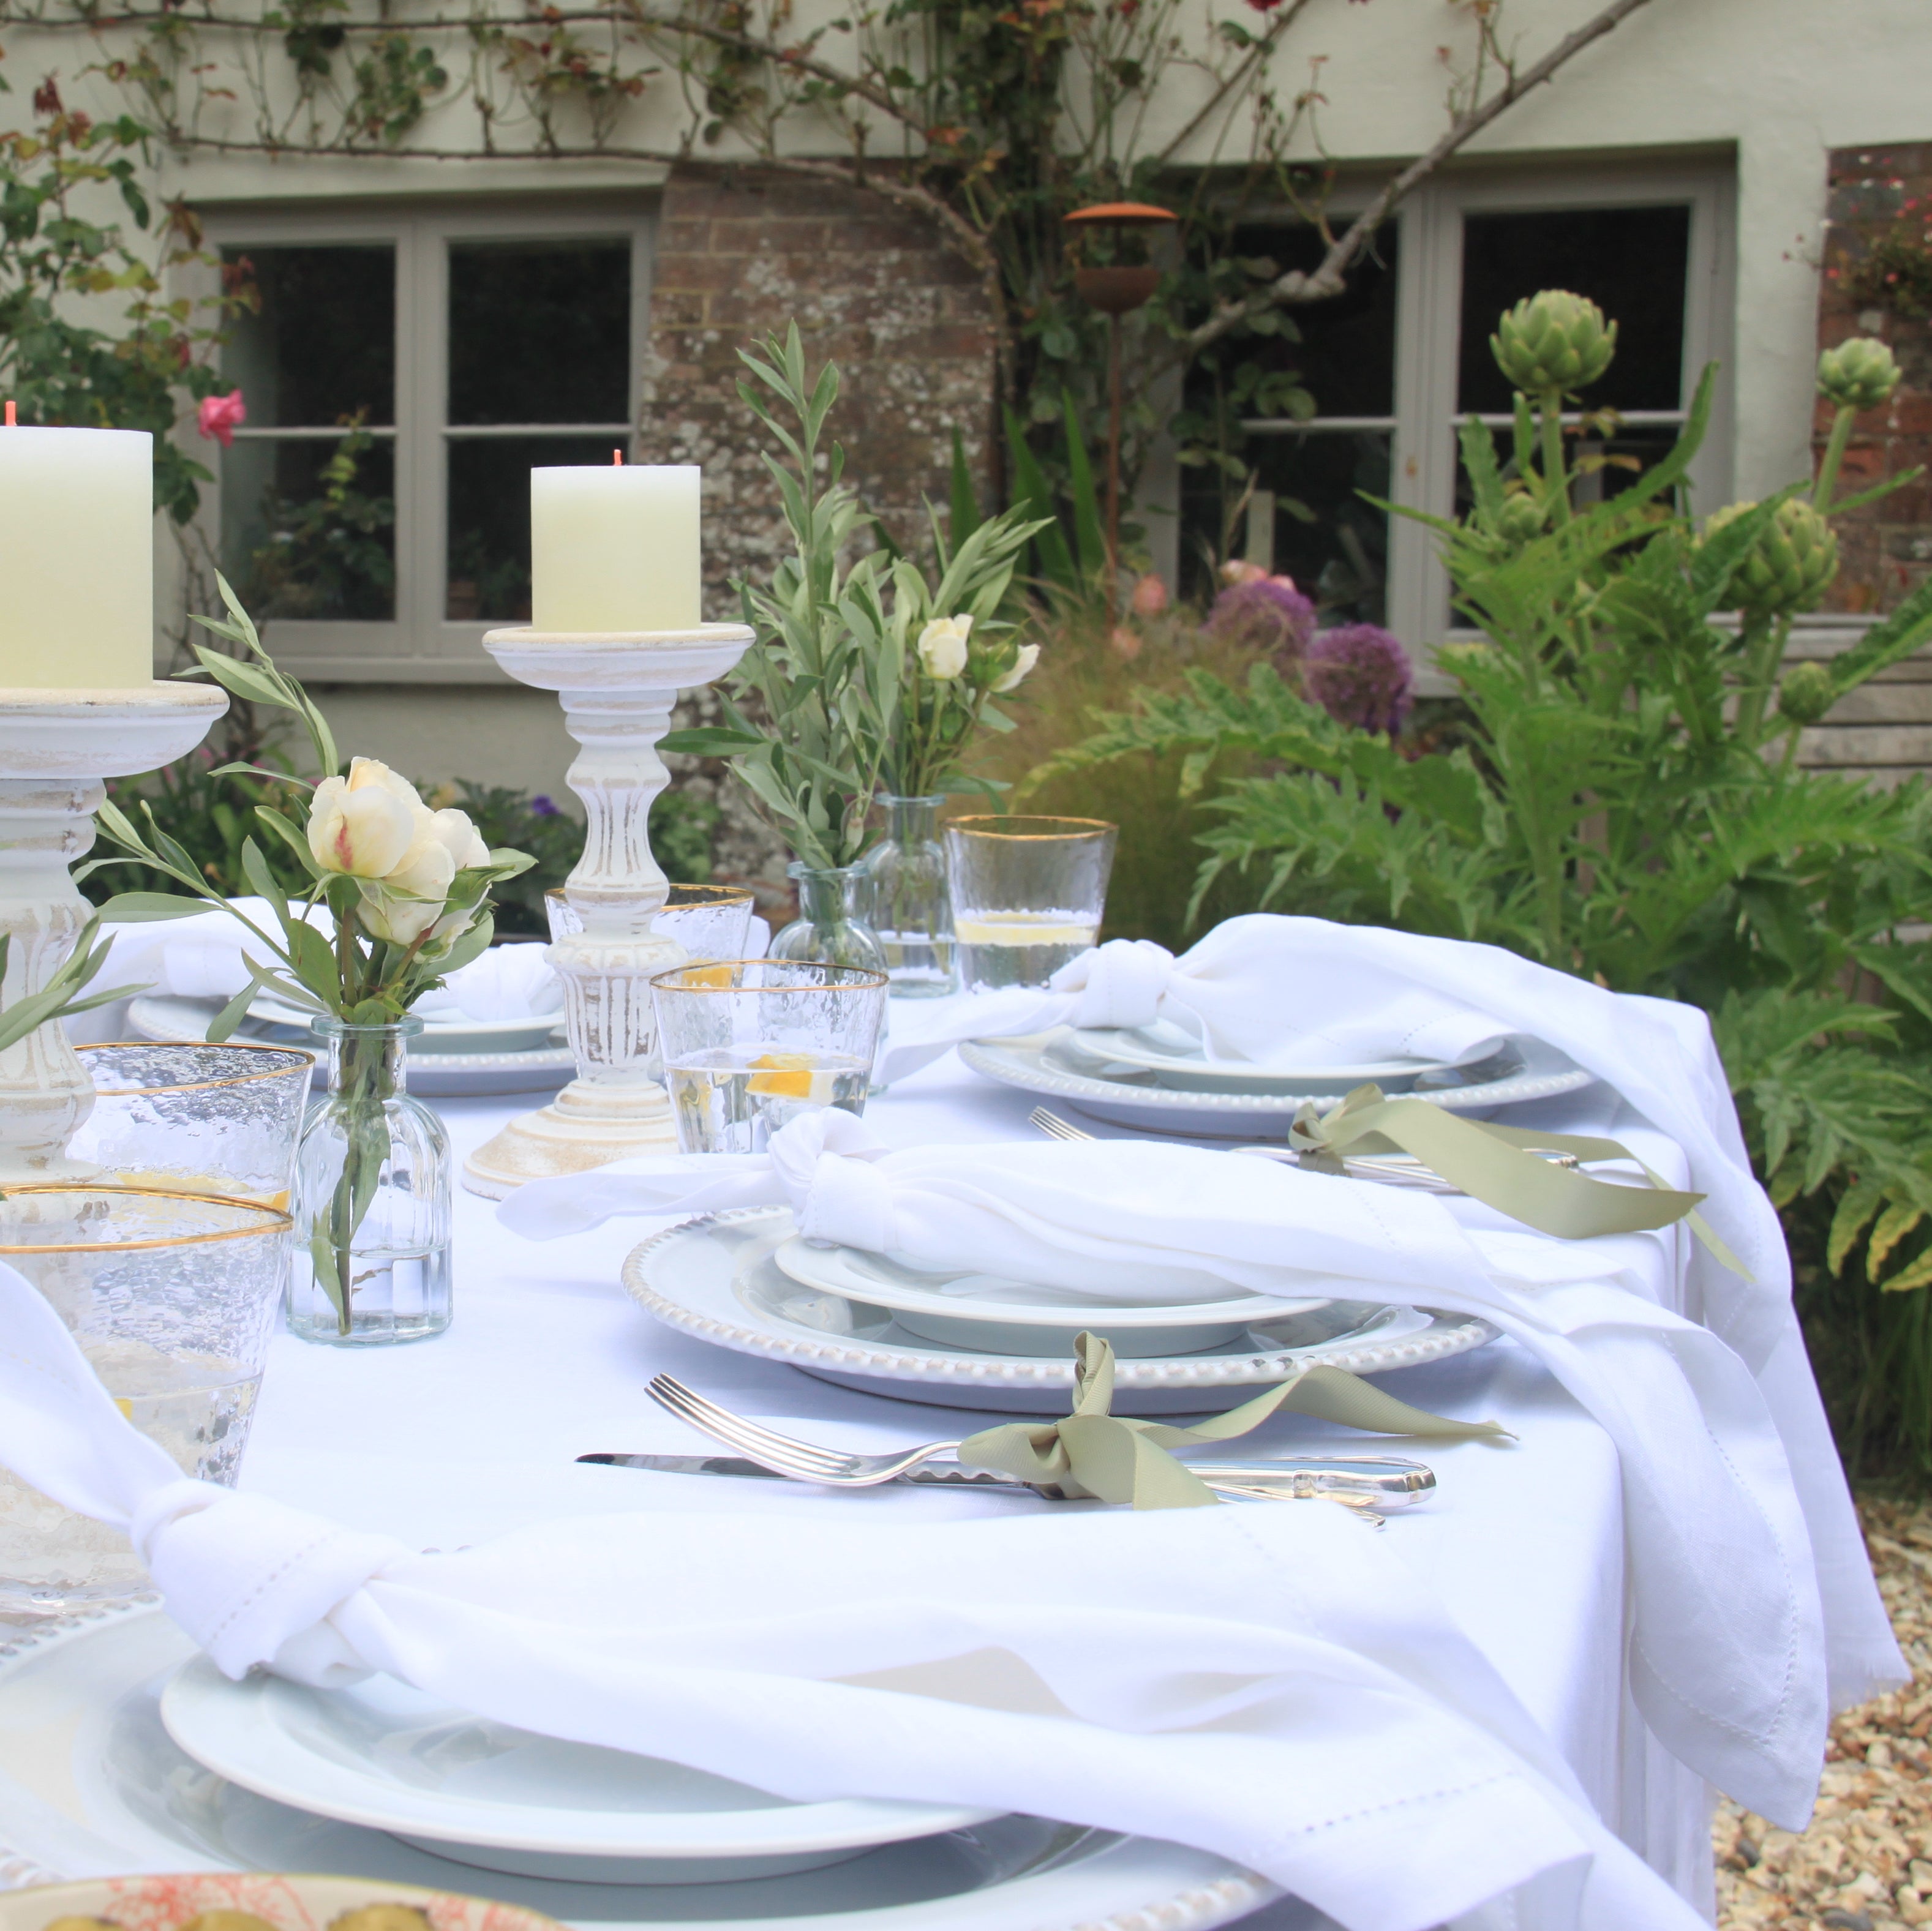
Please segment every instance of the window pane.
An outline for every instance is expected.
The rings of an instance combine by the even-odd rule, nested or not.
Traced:
[[[464,425],[513,423],[628,423],[634,414],[630,388],[632,254],[628,239],[451,244],[448,421]]]
[[[393,442],[358,433],[335,441],[238,440],[222,455],[223,539],[225,568],[256,619],[388,621],[394,618],[394,490]]]
[[[613,447],[610,437],[543,437],[454,439],[448,444],[448,530],[446,619],[453,621],[528,621],[530,613],[530,470],[536,466],[609,463]]]
[[[1380,231],[1367,255],[1350,272],[1345,292],[1336,298],[1286,311],[1301,336],[1300,342],[1261,337],[1240,345],[1240,355],[1258,356],[1268,367],[1298,370],[1321,415],[1386,416],[1394,413],[1397,229],[1392,223]],[[1315,268],[1324,250],[1316,231],[1304,226],[1243,228],[1234,238],[1238,253],[1272,262],[1277,272]]]
[[[360,412],[370,424],[392,425],[394,406],[394,250],[391,245],[230,247],[223,250],[224,265],[244,280],[252,277],[261,295],[260,313],[240,315],[221,353],[222,373],[229,385],[242,389],[249,427],[328,427]]]
[[[1388,519],[1357,493],[1361,490],[1386,499],[1390,487],[1390,435],[1384,431],[1300,432],[1251,438],[1245,453],[1253,466],[1256,489],[1274,496],[1272,557],[1258,557],[1276,573],[1287,574],[1316,603],[1322,624],[1385,620]],[[1246,519],[1224,535],[1222,518],[1232,511],[1240,492],[1233,490],[1224,509],[1216,479],[1210,472],[1195,471],[1184,477],[1182,583],[1190,595],[1211,595],[1206,557],[1210,551],[1239,558],[1247,552]]]
[[[1513,393],[1496,365],[1489,342],[1499,314],[1519,301],[1545,289],[1564,289],[1590,298],[1619,326],[1616,357],[1605,378],[1582,393],[1584,406],[1673,410],[1681,407],[1690,210],[1682,205],[1472,215],[1466,220],[1457,412],[1508,412]]]

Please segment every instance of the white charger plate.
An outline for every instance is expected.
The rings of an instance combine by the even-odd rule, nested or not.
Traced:
[[[410,1091],[422,1097],[456,1097],[556,1090],[576,1075],[575,1057],[568,1045],[551,1045],[530,1050],[470,1054],[443,1051],[410,1054],[407,1075]],[[129,1024],[134,1033],[148,1039],[199,1043],[223,1002],[151,994],[136,997],[129,1006]],[[318,1041],[302,1015],[299,1024],[285,1025],[256,1018],[252,1015],[234,1036],[238,1040],[316,1048]],[[326,1066],[319,1060],[314,1082],[318,1089],[326,1087]]]
[[[1332,1090],[1263,1094],[1184,1091],[1163,1086],[1153,1072],[1135,1068],[1111,1078],[1096,1074],[1066,1044],[1072,1029],[1064,1027],[1026,1038],[984,1040],[961,1045],[959,1055],[972,1069],[999,1082],[1066,1102],[1091,1117],[1141,1129],[1193,1138],[1285,1140],[1294,1116],[1306,1103],[1324,1114],[1340,1103],[1342,1094]],[[1594,1076],[1552,1047],[1524,1036],[1510,1040],[1514,1069],[1492,1078],[1492,1062],[1430,1076],[1444,1083],[1417,1085],[1408,1096],[1448,1110],[1487,1114],[1502,1107],[1559,1096],[1590,1084]]]
[[[1073,1357],[1016,1357],[932,1341],[906,1330],[891,1310],[796,1283],[778,1267],[772,1256],[796,1230],[789,1209],[762,1207],[729,1210],[689,1220],[644,1242],[628,1256],[621,1275],[626,1289],[649,1313],[674,1328],[738,1352],[788,1361],[826,1381],[874,1393],[934,1405],[1046,1417],[1068,1412],[1075,1377]],[[1310,1312],[1270,1321],[1224,1346],[1183,1355],[1123,1359],[1117,1362],[1114,1411],[1125,1414],[1203,1414],[1318,1362],[1365,1375],[1445,1358],[1484,1345],[1498,1331],[1477,1317],[1354,1301],[1334,1301]]]
[[[1170,1021],[1160,1020],[1137,1028],[1072,1028],[1063,1047],[1068,1056],[1154,1073],[1160,1085],[1184,1090],[1244,1093],[1344,1093],[1367,1081],[1376,1082],[1388,1093],[1408,1092],[1420,1078],[1455,1072],[1453,1063],[1407,1057],[1338,1066],[1258,1066],[1252,1061],[1216,1059],[1207,1054],[1193,1036]]]
[[[1329,1297],[1288,1299],[1229,1291],[1226,1284],[1208,1279],[1208,1298],[1123,1306],[1090,1294],[976,1273],[938,1273],[914,1268],[888,1255],[845,1247],[818,1248],[795,1236],[778,1247],[772,1258],[786,1275],[801,1284],[895,1312],[899,1325],[922,1337],[1001,1354],[1064,1356],[1082,1330],[1105,1336],[1120,1357],[1187,1354],[1234,1341],[1253,1324],[1323,1308]],[[1178,1286],[1190,1278],[1177,1269]]]
[[[57,1883],[83,1872],[315,1871],[449,1891],[474,1887],[474,1872],[368,1829],[302,1812],[248,1792],[195,1762],[169,1738],[158,1714],[160,1689],[194,1652],[190,1640],[153,1605],[142,1604],[16,1635],[0,1647],[0,1887]],[[820,1870],[782,1878],[693,1886],[615,1886],[500,1875],[490,1879],[491,1896],[565,1922],[616,1931],[1208,1931],[1249,1914],[1280,1894],[1265,1880],[1210,1853],[1024,1817],[1003,1817],[971,1829],[887,1846]],[[21,1930],[40,1931],[51,1912]]]
[[[674,1763],[538,1735],[452,1708],[386,1676],[342,1690],[320,1691],[262,1675],[232,1683],[204,1657],[185,1665],[161,1696],[160,1718],[173,1740],[200,1763],[242,1787],[298,1809],[393,1834],[421,1849],[494,1870],[604,1882],[673,1884],[778,1876],[818,1868],[881,1844],[970,1827],[998,1814],[980,1809],[874,1798],[802,1804]]]

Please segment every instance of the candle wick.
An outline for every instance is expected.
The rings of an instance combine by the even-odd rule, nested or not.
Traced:
[[[9,398],[4,403],[4,426],[8,427],[16,427],[16,404],[14,400]]]
[[[616,466],[623,466],[623,456],[621,448],[613,451],[613,464]],[[11,421],[11,405],[9,404],[9,420]]]

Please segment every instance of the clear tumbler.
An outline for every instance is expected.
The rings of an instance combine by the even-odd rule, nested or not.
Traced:
[[[232,1486],[246,1441],[280,1291],[290,1218],[262,1204],[170,1191],[78,1183],[10,1188],[0,1199],[0,1261],[22,1274],[52,1305],[124,1413],[191,1476]],[[124,1536],[62,1507],[0,1471],[0,1617],[34,1619],[130,1598],[148,1586],[146,1572]]]

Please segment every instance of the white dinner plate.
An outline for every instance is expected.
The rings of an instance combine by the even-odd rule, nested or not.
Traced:
[[[575,1057],[568,1046],[552,1045],[527,1050],[472,1053],[410,1051],[406,1080],[410,1092],[424,1097],[454,1097],[556,1090],[576,1075]],[[152,994],[133,999],[129,1007],[129,1025],[139,1036],[162,1041],[200,1042],[224,1002]],[[251,1015],[234,1036],[238,1040],[296,1045],[314,1051],[319,1042],[304,1015],[295,1015],[300,1023],[286,1025]],[[319,1059],[314,1082],[317,1089],[326,1088],[326,1055]]]
[[[418,1013],[424,1021],[422,1031],[409,1042],[412,1060],[423,1054],[496,1054],[530,1051],[556,1045],[562,1036],[566,1017],[561,1010],[550,1014],[490,1021],[473,1019],[460,1014],[440,1018]],[[260,1024],[309,1030],[312,1015],[265,993],[250,1006],[248,1017]]]
[[[1300,1067],[1214,1058],[1204,1052],[1198,1039],[1172,1021],[1158,1020],[1138,1028],[1072,1028],[1064,1041],[1064,1052],[1076,1060],[1151,1072],[1161,1086],[1196,1092],[1306,1095],[1319,1093],[1344,1094],[1364,1083],[1374,1081],[1390,1093],[1408,1092],[1420,1078],[1455,1072],[1452,1063],[1406,1057],[1352,1065]]]
[[[763,1207],[730,1210],[687,1221],[643,1243],[626,1260],[623,1285],[646,1310],[670,1326],[734,1351],[789,1362],[823,1378],[868,1392],[939,1405],[1050,1417],[1069,1411],[1075,1375],[1073,1357],[1018,1357],[932,1341],[905,1330],[892,1310],[801,1285],[777,1267],[773,1255],[796,1231],[789,1209]],[[1125,1414],[1200,1414],[1216,1409],[1315,1363],[1365,1375],[1442,1359],[1485,1344],[1497,1330],[1474,1316],[1339,1300],[1244,1330],[1234,1342],[1184,1355],[1122,1359],[1117,1363],[1114,1411]]]
[[[1272,1093],[1183,1091],[1163,1084],[1150,1069],[1124,1067],[1107,1077],[1094,1070],[1096,1063],[1067,1045],[1072,1029],[1063,1027],[1028,1038],[982,1040],[961,1045],[960,1057],[974,1070],[1002,1083],[1066,1102],[1092,1117],[1142,1129],[1194,1138],[1286,1140],[1292,1119],[1304,1103],[1324,1114],[1340,1103],[1342,1095],[1334,1090]],[[1508,1056],[1420,1078],[1407,1095],[1448,1110],[1486,1114],[1505,1106],[1556,1096],[1588,1085],[1594,1076],[1544,1043],[1520,1036],[1512,1039]]]
[[[184,1754],[160,1723],[160,1690],[194,1652],[191,1643],[154,1606],[142,1605],[14,1636],[0,1648],[0,1885],[56,1883],[84,1872],[316,1871],[458,1892],[476,1889],[476,1871],[404,1844],[394,1837],[293,1809],[238,1786]],[[1006,1816],[972,1828],[886,1846],[812,1873],[706,1885],[618,1886],[493,1874],[490,1894],[569,1924],[619,1931],[1207,1931],[1249,1914],[1280,1894],[1264,1880],[1208,1852],[1031,1819]]]
[[[1103,1336],[1121,1357],[1188,1354],[1235,1341],[1253,1324],[1325,1307],[1328,1297],[1282,1298],[1234,1291],[1212,1276],[1175,1270],[1175,1298],[1163,1304],[1121,1305],[1094,1295],[976,1273],[937,1273],[912,1267],[890,1255],[850,1248],[814,1246],[794,1236],[778,1247],[772,1258],[785,1275],[805,1285],[895,1312],[899,1325],[922,1337],[1001,1354],[1065,1357],[1082,1330]]]
[[[421,1849],[491,1870],[596,1882],[658,1885],[774,1877],[818,1868],[881,1844],[967,1828],[997,1815],[982,1809],[871,1798],[802,1804],[672,1762],[541,1736],[447,1705],[384,1675],[345,1690],[318,1690],[263,1675],[231,1682],[204,1656],[188,1662],[162,1693],[160,1717],[172,1738],[200,1763],[244,1788],[302,1810],[392,1834]]]

